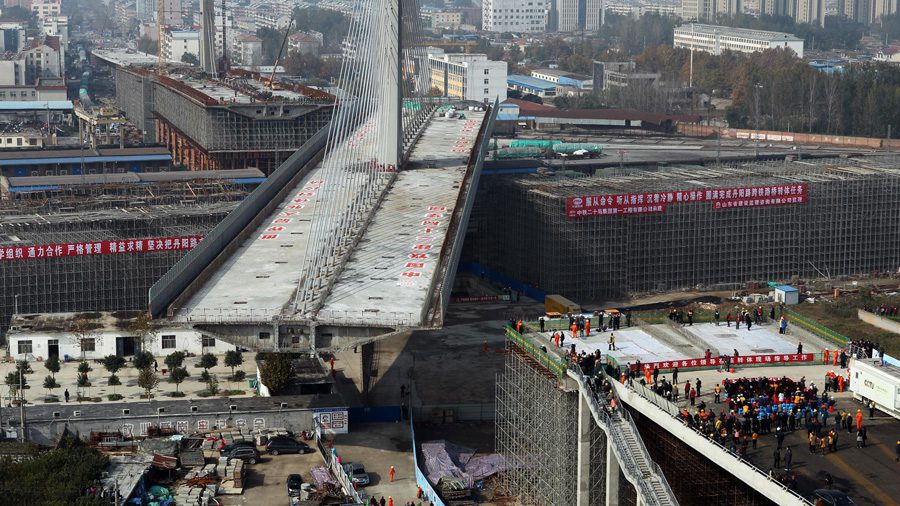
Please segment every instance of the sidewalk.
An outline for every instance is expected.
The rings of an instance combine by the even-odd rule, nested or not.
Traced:
[[[87,361],[92,369],[88,374],[92,386],[81,389],[77,386],[78,361],[71,361],[67,363],[60,362],[61,368],[55,376],[57,383],[61,386],[51,391],[43,388],[44,378],[50,374],[43,362],[31,362],[32,373],[26,375],[25,398],[28,404],[47,403],[48,394],[57,397],[60,402],[64,402],[64,391],[69,390],[71,403],[76,401],[79,390],[84,390],[84,396],[94,399],[86,402],[111,402],[107,396],[114,393],[124,397],[116,402],[129,401],[139,401],[144,392],[137,384],[139,371],[129,362],[116,373],[122,385],[110,386],[106,383],[110,374],[102,365],[93,361]],[[218,365],[208,371],[218,379],[220,396],[255,396],[255,391],[248,386],[248,380],[256,377],[255,353],[247,352],[243,354],[243,364],[234,371],[243,370],[247,377],[240,382],[229,381],[231,369],[223,365],[225,355],[217,355]],[[200,356],[186,358],[184,364],[190,375],[178,387],[178,391],[185,393],[185,397],[203,397],[207,389],[207,384],[200,379],[203,369],[196,366]],[[162,374],[166,367],[162,357],[158,357],[157,375],[160,381],[158,387],[151,392],[155,399],[169,399],[176,390],[176,385],[168,381],[168,374]],[[15,363],[1,363],[0,368],[0,381],[4,381],[8,374],[15,371]],[[10,402],[10,388],[4,383],[0,384],[0,396],[3,406],[8,406]]]

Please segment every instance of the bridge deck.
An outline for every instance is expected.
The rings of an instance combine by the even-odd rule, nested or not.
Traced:
[[[318,318],[322,323],[366,323],[394,325],[420,325],[438,272],[438,266],[444,244],[456,206],[469,155],[473,149],[486,113],[465,111],[466,119],[434,118],[412,150],[407,170],[401,172],[385,198],[337,281]]]
[[[327,323],[364,323],[398,325],[418,325],[430,294],[442,248],[456,203],[469,156],[486,113],[466,111],[467,119],[433,118],[412,150],[408,170],[401,172],[379,208],[338,280],[320,315],[320,321]],[[324,204],[324,171],[320,163],[279,205],[273,213],[239,247],[183,307],[175,308],[175,320],[216,323],[266,321],[282,314],[290,304],[306,265],[316,214]],[[350,178],[328,184],[354,184]],[[347,188],[350,193],[359,189]]]

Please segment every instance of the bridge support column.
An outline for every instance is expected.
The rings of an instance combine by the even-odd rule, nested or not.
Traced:
[[[576,502],[577,506],[588,506],[591,504],[590,499],[590,466],[592,465],[590,448],[591,442],[591,426],[594,422],[588,403],[584,395],[579,395],[578,422],[577,471],[577,491]]]
[[[607,445],[606,494],[606,506],[619,506],[619,487],[620,465],[613,449],[613,442],[610,440]]]

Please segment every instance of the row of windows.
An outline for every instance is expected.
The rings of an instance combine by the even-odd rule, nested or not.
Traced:
[[[172,349],[176,348],[176,335],[161,335],[161,349]],[[203,335],[201,337],[201,346],[205,348],[206,347],[215,347],[215,339],[209,336]]]
[[[172,349],[176,348],[176,335],[161,335],[161,349]],[[29,354],[33,353],[33,342],[30,340],[20,340],[18,343],[18,354]],[[82,340],[80,349],[84,352],[92,352],[96,351],[96,338],[87,338]],[[201,347],[214,347],[216,343],[214,338],[203,335]]]
[[[23,90],[19,92],[19,97],[25,98],[29,96],[29,91]],[[14,98],[17,96],[16,91],[9,91],[9,98]],[[0,99],[6,99],[6,91],[0,91]],[[36,93],[34,90],[30,90],[30,97],[36,97]]]
[[[0,137],[0,146],[13,146],[11,145],[22,146],[23,144],[23,137],[18,137],[14,138],[8,137],[6,138]],[[29,138],[26,145],[33,146],[37,145],[37,139],[33,138]]]

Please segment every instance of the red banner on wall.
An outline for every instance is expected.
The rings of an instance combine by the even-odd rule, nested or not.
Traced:
[[[773,365],[797,362],[810,362],[814,360],[814,354],[810,353],[803,354],[781,354],[751,355],[734,357],[730,357],[730,365],[762,365],[769,364]],[[642,363],[641,365],[643,369],[653,369],[657,367],[661,370],[678,368],[717,367],[722,365],[723,361],[720,357],[714,357],[710,358],[689,359],[669,361]],[[636,365],[632,364],[630,368],[634,369]]]
[[[622,194],[569,197],[566,202],[566,217],[583,217],[609,215],[648,214],[665,212],[668,204],[699,202],[712,202],[715,209],[793,204],[804,203],[807,199],[807,184],[802,184],[725,188],[632,194]]]
[[[84,242],[8,247],[0,247],[0,261],[13,260],[21,260],[78,256],[139,253],[148,253],[179,250],[191,250],[202,240],[204,236],[181,236],[177,237],[143,238],[113,241]]]

